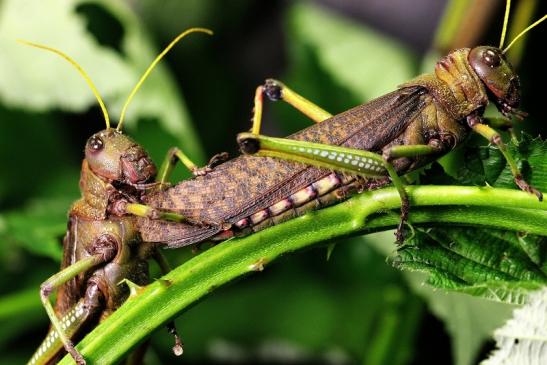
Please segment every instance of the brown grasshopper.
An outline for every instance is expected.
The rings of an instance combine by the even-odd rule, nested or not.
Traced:
[[[434,73],[422,75],[402,85],[395,91],[347,111],[334,116],[277,81],[269,80],[256,91],[252,131],[237,136],[243,155],[220,165],[206,175],[182,182],[166,190],[146,195],[142,200],[150,206],[175,212],[201,224],[176,223],[146,219],[138,219],[138,226],[144,240],[165,243],[170,249],[213,239],[221,240],[254,232],[318,208],[335,203],[354,193],[394,183],[401,197],[401,219],[396,234],[398,243],[403,241],[402,228],[408,217],[409,201],[403,183],[399,177],[438,158],[460,144],[472,130],[497,145],[510,167],[516,184],[520,189],[534,194],[542,201],[542,194],[524,180],[514,159],[508,151],[500,136],[481,116],[490,99],[505,117],[523,118],[526,114],[518,110],[520,99],[519,79],[504,55],[511,45],[530,29],[544,20],[545,16],[522,32],[502,51],[506,22],[499,48],[484,46],[455,50],[437,62]],[[259,136],[264,94],[271,100],[284,100],[317,123],[284,139]]]
[[[22,43],[54,52],[73,64],[84,78],[97,98],[103,112],[106,124],[106,129],[91,136],[85,145],[85,158],[82,164],[80,182],[81,198],[73,204],[68,214],[69,221],[63,244],[64,249],[61,270],[41,285],[40,294],[44,306],[53,326],[29,363],[33,365],[50,363],[56,359],[63,347],[80,364],[85,364],[85,360],[74,347],[73,341],[117,309],[129,296],[129,285],[119,285],[125,282],[144,286],[149,282],[148,259],[155,258],[164,274],[170,270],[168,264],[158,250],[158,244],[143,242],[137,229],[135,216],[141,214],[158,219],[182,220],[181,216],[167,212],[160,212],[139,203],[147,192],[162,186],[172,168],[171,164],[175,155],[186,161],[186,156],[176,149],[171,150],[160,172],[160,179],[156,181],[156,167],[144,149],[127,136],[120,132],[125,111],[131,99],[157,62],[182,38],[192,32],[211,33],[208,29],[192,28],[180,34],[154,61],[130,94],[123,109],[117,129],[110,128],[109,117],[103,102],[92,81],[77,63],[60,51],[49,47],[24,41]],[[182,343],[176,332],[173,322],[167,326],[175,338],[176,343],[173,349],[176,355],[182,354]],[[50,303],[49,296],[58,288],[55,306]],[[188,167],[198,175],[211,167],[199,170],[194,166]]]

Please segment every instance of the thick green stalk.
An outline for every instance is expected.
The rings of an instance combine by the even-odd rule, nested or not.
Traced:
[[[178,315],[186,308],[225,283],[254,271],[260,271],[268,264],[281,255],[337,238],[390,228],[398,222],[398,213],[391,210],[400,207],[400,198],[394,187],[364,193],[332,207],[316,211],[241,239],[236,239],[217,245],[183,264],[161,279],[149,285],[128,301],[84,339],[77,347],[91,364],[111,364],[121,359],[130,350],[157,328]],[[535,196],[521,191],[486,187],[442,186],[414,186],[408,188],[411,204],[410,219],[412,223],[432,225],[446,223],[474,225],[528,232],[547,236],[547,202],[539,202]],[[60,364],[72,363],[72,359],[66,356]]]

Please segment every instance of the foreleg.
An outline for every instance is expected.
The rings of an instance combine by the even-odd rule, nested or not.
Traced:
[[[522,190],[536,195],[541,202],[543,198],[543,194],[541,192],[530,185],[524,180],[520,171],[513,157],[508,150],[499,133],[489,126],[483,123],[481,117],[475,114],[474,114],[467,117],[467,123],[474,131],[498,146],[499,150],[503,155],[510,167],[516,185]]]

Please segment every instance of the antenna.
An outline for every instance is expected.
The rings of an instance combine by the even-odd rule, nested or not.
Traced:
[[[547,19],[547,14],[529,26],[517,35],[502,52],[503,53],[505,54],[516,41],[524,35],[530,30],[538,25],[542,22]]]
[[[60,56],[74,66],[87,83],[91,89],[94,95],[98,101],[102,111],[107,129],[111,128],[110,127],[110,121],[108,113],[104,103],[98,91],[88,75],[78,63],[70,57],[61,51],[51,47],[40,44],[34,43],[24,40],[19,39],[16,41],[22,44],[52,52]]]
[[[499,49],[502,49],[504,44],[507,28],[510,11],[511,4],[511,0],[507,0],[506,3],[506,7],[505,12],[504,19],[500,41]]]
[[[122,109],[119,122],[116,129],[120,131],[123,124],[124,118],[129,104],[136,93],[154,68],[159,62],[169,51],[174,45],[188,34],[196,32],[202,32],[211,35],[214,33],[210,30],[205,28],[190,28],[177,36],[156,58],[150,65],[144,73],[131,92],[128,97]]]

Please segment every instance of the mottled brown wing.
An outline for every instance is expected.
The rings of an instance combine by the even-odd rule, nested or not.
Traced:
[[[233,223],[271,205],[329,174],[329,170],[312,167],[300,163],[264,157],[241,156],[215,167],[209,174],[184,181],[162,192],[147,196],[145,202],[153,207],[172,210],[202,222],[211,222],[215,224],[201,226],[144,219],[139,219],[139,227],[144,241],[165,243],[168,247],[178,247],[202,241],[221,231],[223,223]],[[321,122],[288,137],[288,138],[328,144],[349,146],[366,150],[377,151],[402,133],[414,116],[423,109],[424,104],[421,96],[425,91],[421,87],[410,87],[398,90]]]

